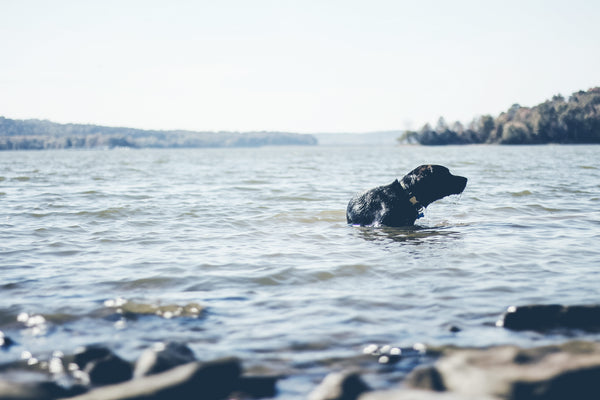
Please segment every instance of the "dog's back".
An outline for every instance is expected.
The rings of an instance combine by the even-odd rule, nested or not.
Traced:
[[[349,202],[346,212],[347,222],[352,225],[371,226],[387,225],[388,226],[405,226],[412,225],[418,216],[418,212],[412,205],[407,194],[396,179],[394,182],[388,185],[377,187],[356,195]]]

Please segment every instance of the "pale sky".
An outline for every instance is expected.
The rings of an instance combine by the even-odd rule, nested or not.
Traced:
[[[422,127],[425,122],[435,123],[439,117],[467,122],[479,114],[497,115],[515,103],[531,107],[559,93],[567,97],[573,92],[600,86],[600,1],[586,0],[553,1],[371,0],[189,0],[0,0],[0,116],[17,119],[36,118],[55,121],[155,129],[217,130],[277,130],[295,132],[362,132]]]

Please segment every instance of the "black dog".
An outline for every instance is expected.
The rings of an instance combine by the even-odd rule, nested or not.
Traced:
[[[439,165],[422,165],[410,172],[399,181],[397,180],[386,186],[380,186],[360,194],[355,195],[350,201],[347,207],[346,215],[348,224],[367,226],[378,226],[382,225],[395,227],[413,225],[416,219],[421,216],[421,211],[431,203],[448,195],[459,194],[463,191],[467,183],[466,177],[452,175],[447,168]]]

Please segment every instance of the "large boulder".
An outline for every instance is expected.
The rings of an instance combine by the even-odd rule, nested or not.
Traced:
[[[571,342],[558,346],[548,346],[529,349],[523,349],[513,346],[501,346],[484,349],[445,349],[443,355],[433,366],[416,370],[408,377],[408,384],[416,387],[438,391],[445,390],[459,395],[475,397],[489,397],[514,400],[531,399],[557,400],[571,398],[580,400],[597,399],[600,392],[600,343],[586,342]],[[430,382],[436,382],[433,387]]]
[[[211,400],[222,400],[238,387],[241,370],[239,362],[234,359],[226,359],[202,364],[197,362],[189,363],[169,370],[165,372],[139,378],[113,385],[104,386],[90,391],[82,395],[70,398],[70,400],[164,400],[176,399],[181,400],[194,400],[198,399]]]
[[[93,345],[82,348],[78,350],[74,357],[74,363],[89,376],[90,383],[94,385],[105,385],[118,383],[126,381],[132,378],[133,374],[133,368],[130,363],[122,359],[107,348],[102,346]]]
[[[497,325],[508,329],[520,331],[522,330],[545,331],[556,329],[576,329],[588,331],[600,331],[600,305],[576,305],[572,306],[554,305],[525,305],[527,306],[509,307]]]

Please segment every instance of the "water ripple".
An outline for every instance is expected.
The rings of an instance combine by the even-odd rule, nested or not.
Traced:
[[[112,345],[132,360],[148,342],[183,339],[207,359],[231,355],[233,348],[253,368],[283,368],[317,377],[338,360],[354,360],[368,342],[411,346],[416,342],[486,345],[511,342],[528,346],[541,338],[498,330],[493,323],[507,306],[529,302],[574,304],[597,302],[600,217],[597,207],[600,187],[600,163],[595,146],[535,147],[376,147],[224,149],[4,153],[0,160],[2,199],[0,255],[2,276],[0,304],[0,329],[21,344],[19,350],[67,353],[77,345],[102,342]],[[351,227],[345,221],[345,205],[354,192],[392,181],[426,160],[433,160],[470,179],[463,196],[444,199],[429,206],[417,226],[408,229]],[[103,302],[121,298],[151,310],[153,306],[199,304],[206,310],[202,318],[167,318],[140,313],[117,326],[123,317]],[[37,335],[26,324],[35,315],[45,318]],[[460,336],[448,333],[448,325],[461,326]]]

